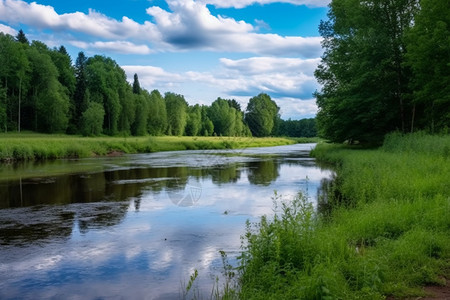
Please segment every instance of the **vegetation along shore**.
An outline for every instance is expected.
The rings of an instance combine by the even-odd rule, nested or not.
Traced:
[[[341,145],[321,143],[312,152],[319,161],[334,165],[337,176],[325,186],[328,190],[320,199],[316,211],[305,195],[300,194],[292,201],[278,201],[274,216],[263,217],[257,224],[248,224],[244,240],[244,249],[239,262],[237,281],[229,280],[226,284],[222,299],[376,299],[433,296],[426,287],[436,286],[448,291],[448,281],[450,277],[450,136],[432,136],[420,133],[410,135],[392,134],[388,135],[382,147],[370,150]]]
[[[87,137],[66,135],[28,133],[11,133],[9,134],[0,134],[0,161],[10,161],[41,160],[63,158],[76,158],[111,155],[126,153],[145,153],[161,151],[190,150],[229,149],[270,146],[286,145],[298,142],[314,142],[318,139],[310,138],[305,138],[301,139],[269,137],[262,138],[244,137],[196,137],[182,136],[178,137],[170,136],[117,137],[111,137],[107,136],[99,137]]]

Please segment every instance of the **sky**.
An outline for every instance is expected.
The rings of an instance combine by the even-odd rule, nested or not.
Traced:
[[[102,55],[112,58],[124,69],[130,82],[136,72],[142,87],[150,91],[157,89],[162,93],[171,92],[183,95],[189,104],[211,104],[216,98],[235,99],[245,108],[250,98],[262,93],[267,93],[279,105],[282,119],[298,119],[314,117],[317,111],[313,92],[321,88],[313,74],[323,52],[318,27],[321,20],[326,20],[329,0],[122,0],[41,0],[33,1],[11,0],[0,0],[0,31],[14,35],[22,28],[29,40],[39,40],[51,47],[65,46],[74,62],[79,52],[83,51],[87,56]]]

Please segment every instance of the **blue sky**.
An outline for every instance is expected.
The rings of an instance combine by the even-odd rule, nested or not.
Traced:
[[[250,98],[262,92],[268,93],[281,109],[282,118],[300,119],[315,116],[317,109],[312,93],[320,88],[313,75],[322,53],[318,28],[320,20],[326,19],[328,0],[127,0],[83,0],[73,1],[51,0],[24,1],[20,0],[0,0],[0,31],[14,35],[22,28],[30,40],[41,40],[51,47],[66,46],[74,62],[79,51],[83,51],[88,56],[99,54],[113,58],[126,72],[130,81],[137,72],[142,87],[150,90],[157,89],[164,93],[168,91],[182,94],[190,104],[209,104],[218,97],[238,100],[244,109]]]

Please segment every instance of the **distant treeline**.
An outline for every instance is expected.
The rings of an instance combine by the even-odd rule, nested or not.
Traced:
[[[61,133],[91,135],[138,135],[237,136],[278,136],[309,137],[316,136],[315,123],[314,119],[296,121],[280,119],[279,108],[269,95],[263,93],[251,98],[245,112],[236,100],[219,98],[210,105],[189,105],[182,95],[169,92],[162,96],[158,90],[148,91],[140,87],[138,75],[135,73],[133,84],[128,83],[125,72],[113,59],[97,55],[87,58],[83,52],[78,53],[74,66],[64,46],[52,49],[40,41],[29,41],[21,29],[16,37],[0,33],[0,132],[28,130],[49,133]]]

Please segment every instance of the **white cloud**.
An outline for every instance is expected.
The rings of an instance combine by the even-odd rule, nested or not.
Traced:
[[[224,73],[228,74],[229,78],[233,78],[233,81],[229,83],[225,87],[230,94],[247,94],[254,95],[260,92],[265,92],[277,97],[310,98],[313,92],[318,88],[318,84],[313,74],[314,71],[321,59],[311,59],[287,58],[265,57],[253,57],[248,59],[233,60],[222,58],[221,62],[225,69]]]
[[[2,24],[0,24],[0,32],[3,32],[5,34],[9,34],[13,36],[16,36],[18,32],[13,28]]]
[[[90,49],[117,53],[128,54],[149,54],[153,51],[146,45],[137,45],[130,42],[124,41],[115,41],[105,42],[97,41],[99,42],[88,43],[80,41],[68,41],[72,45],[84,49]]]
[[[292,98],[286,97],[288,98],[274,98],[274,100],[280,108],[280,112],[282,119],[298,119],[302,118],[313,117],[317,114],[318,108],[315,99],[310,99],[304,100],[296,98]]]
[[[163,69],[159,67],[149,66],[134,66],[129,65],[125,66],[121,66],[126,73],[128,79],[132,80],[134,74],[138,74],[139,80],[141,86],[149,90],[158,89],[165,87],[171,87],[177,84],[183,83],[186,79],[180,74],[168,72]]]
[[[145,38],[151,37],[156,38],[155,34],[151,35],[155,30],[154,25],[149,22],[143,24],[139,24],[127,17],[123,17],[121,22],[90,9],[87,15],[81,12],[67,13],[59,15],[53,7],[39,4],[35,2],[29,3],[19,0],[0,0],[0,19],[11,24],[24,24],[38,28],[45,29],[52,29],[58,31],[62,31],[71,30],[102,38],[117,39],[124,39],[132,37],[139,37],[145,33]]]
[[[243,8],[251,5],[258,4],[262,5],[266,4],[275,3],[287,3],[297,5],[305,5],[311,7],[326,7],[332,0],[225,0],[227,1],[221,0],[200,0],[206,4],[211,4],[218,8],[228,8],[232,7],[237,8]]]
[[[286,72],[301,72],[312,76],[314,72],[320,62],[320,58],[310,59],[288,58],[266,57],[252,57],[247,59],[234,60],[223,58],[220,61],[227,69],[234,70],[247,74],[255,74],[279,72],[279,71]]]
[[[155,19],[155,25],[161,34],[164,43],[171,46],[174,50],[195,49],[230,52],[244,52],[271,55],[285,55],[294,54],[306,57],[319,57],[322,51],[320,41],[321,43],[321,37],[309,37],[289,36],[285,37],[275,34],[261,34],[254,32],[259,29],[243,21],[237,21],[233,19],[220,16],[213,16],[207,7],[205,3],[196,2],[192,0],[169,0],[168,2],[171,12],[163,10],[159,7],[150,7],[146,12]]]
[[[294,54],[305,58],[319,57],[322,51],[319,37],[282,36],[275,34],[261,34],[256,32],[261,24],[256,27],[245,22],[221,16],[212,15],[205,3],[192,0],[167,0],[170,12],[154,6],[147,9],[147,13],[154,18],[154,23],[147,21],[142,24],[136,22],[128,17],[124,17],[119,21],[92,10],[87,14],[79,12],[60,14],[56,13],[53,7],[34,3],[27,3],[21,0],[0,0],[0,20],[10,24],[23,24],[40,29],[49,29],[59,34],[72,33],[76,39],[81,40],[85,43],[93,43],[100,42],[105,44],[97,44],[98,48],[106,49],[110,48],[116,52],[136,54],[147,54],[150,48],[160,51],[182,51],[192,49],[212,51],[255,53],[259,55],[290,55]],[[136,50],[127,43],[138,44],[145,43],[148,49],[141,47]],[[128,41],[119,45],[118,41]]]

